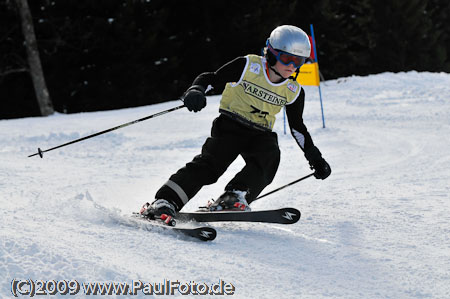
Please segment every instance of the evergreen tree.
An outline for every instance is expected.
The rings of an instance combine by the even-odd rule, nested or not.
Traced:
[[[320,51],[319,56],[321,69],[326,78],[335,78],[341,76],[346,76],[357,73],[363,75],[370,73],[372,63],[370,55],[370,49],[374,47],[373,34],[369,31],[370,23],[372,22],[373,16],[369,0],[361,0],[356,4],[352,2],[344,1],[335,1],[327,0],[321,2],[321,9],[322,17],[319,24],[316,28],[318,35],[316,38]]]
[[[372,50],[371,54],[376,64],[372,71],[378,72],[387,71],[392,71],[425,70],[429,66],[433,53],[432,49],[436,41],[436,34],[433,30],[432,23],[430,16],[426,11],[427,1],[421,0],[388,0],[378,1],[373,0],[374,16],[374,21],[369,29],[376,34],[375,45]]]
[[[431,18],[433,25],[431,29],[433,38],[433,42],[430,55],[428,57],[429,61],[428,64],[429,66],[424,69],[432,71],[441,71],[450,72],[450,26],[448,26],[448,21],[450,18],[450,2],[446,0],[429,0],[426,9],[427,15]]]
[[[55,110],[68,113],[137,106],[177,99],[200,72],[216,70],[223,64],[239,55],[260,54],[273,27],[284,24],[296,25],[309,33],[309,25],[314,24],[320,68],[326,79],[352,75],[365,75],[378,72],[415,70],[450,71],[449,2],[444,0],[362,0],[356,3],[340,0],[272,0],[262,1],[150,0],[34,0],[29,2],[42,62]],[[13,0],[0,1],[0,118],[39,115],[32,84],[26,72],[26,58],[18,15],[12,8]]]

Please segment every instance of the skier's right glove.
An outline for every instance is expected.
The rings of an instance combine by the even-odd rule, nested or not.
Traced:
[[[197,112],[203,109],[206,105],[205,89],[202,86],[198,85],[193,85],[185,92],[182,98],[183,102],[184,100],[184,105],[189,109],[187,110],[192,111]]]
[[[322,156],[319,150],[316,146],[314,146],[305,151],[305,156],[307,160],[308,160],[311,167],[311,169],[315,169],[314,175],[317,179],[321,179],[323,180],[327,178],[331,173],[331,169],[329,165]]]

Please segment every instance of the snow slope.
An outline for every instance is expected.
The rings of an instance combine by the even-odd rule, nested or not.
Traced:
[[[76,280],[80,282],[127,282],[138,281],[160,283],[165,280],[213,284],[222,280],[235,286],[235,298],[450,298],[450,74],[409,72],[405,73],[386,73],[364,77],[355,76],[326,82],[322,87],[327,129],[322,129],[317,87],[306,87],[305,122],[316,144],[332,167],[333,174],[325,181],[310,179],[253,203],[253,210],[291,206],[302,210],[302,219],[296,225],[287,226],[270,224],[214,223],[219,235],[214,242],[205,243],[156,231],[147,231],[128,223],[128,215],[153,198],[155,192],[171,174],[197,154],[209,132],[211,122],[217,115],[219,97],[210,97],[206,108],[196,115],[184,109],[60,149],[45,154],[44,158],[26,158],[40,147],[44,149],[179,105],[175,102],[123,110],[0,121],[0,298],[11,297],[11,280],[16,279],[49,280]],[[266,192],[311,172],[292,136],[283,134],[283,123],[281,117],[276,125],[282,156],[279,172]],[[244,164],[239,158],[217,184],[205,187],[184,209],[190,210],[221,194],[224,185]]]

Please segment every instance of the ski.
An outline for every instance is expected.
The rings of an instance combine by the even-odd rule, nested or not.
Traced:
[[[178,233],[192,237],[202,241],[211,241],[215,239],[217,235],[217,233],[215,229],[211,227],[205,226],[197,227],[193,228],[180,226],[176,225],[174,221],[170,225],[160,220],[152,220],[142,216],[138,213],[132,213],[133,218],[145,221],[145,224],[149,224],[153,227],[161,228],[165,230],[169,230]]]
[[[196,212],[179,212],[176,218],[182,221],[194,220],[198,222],[215,222],[226,221],[249,222],[280,223],[278,224],[291,224],[295,223],[300,219],[301,215],[300,211],[294,208],[282,208],[280,209],[244,212],[238,211],[230,211],[208,212],[204,212],[200,211]]]

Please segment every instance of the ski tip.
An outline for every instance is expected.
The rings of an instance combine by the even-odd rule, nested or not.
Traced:
[[[192,228],[193,227],[179,226],[174,223],[169,223],[161,218],[151,219],[143,216],[137,212],[133,212],[132,217],[144,222],[152,228],[158,228],[162,229],[166,231],[171,231],[203,241],[211,241],[215,239],[217,235],[217,233],[215,229],[211,227],[207,226],[198,227]],[[144,225],[145,230],[151,230],[147,229]]]
[[[293,224],[299,221],[301,217],[301,213],[298,209],[292,208],[282,208],[284,209],[280,209],[281,214],[280,215],[284,220],[283,219],[283,223],[288,224]]]
[[[215,229],[208,227],[201,227],[196,229],[195,230],[197,235],[200,240],[205,241],[211,241],[215,239],[217,235],[217,233]]]

